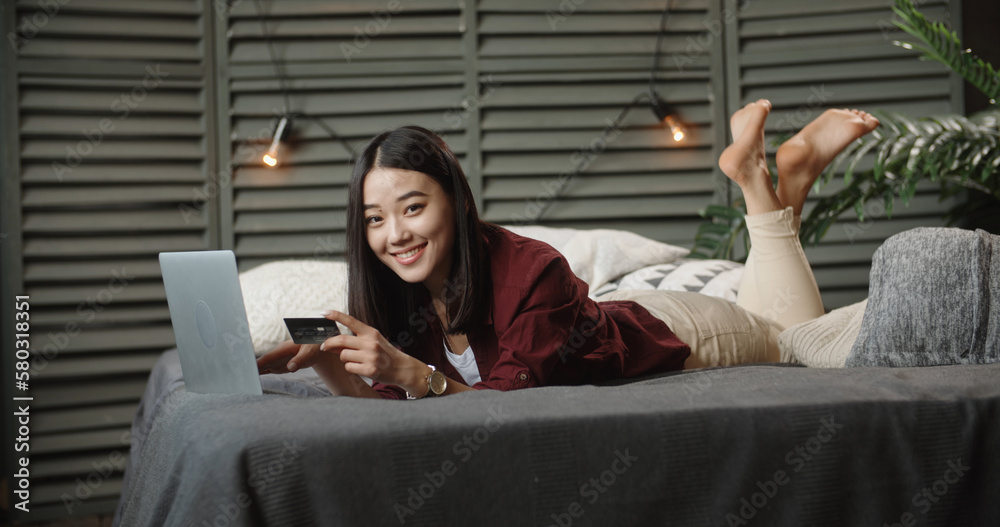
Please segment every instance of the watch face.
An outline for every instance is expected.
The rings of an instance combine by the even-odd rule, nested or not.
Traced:
[[[443,373],[439,371],[433,371],[430,377],[430,389],[435,395],[439,395],[443,394],[446,388],[447,384],[447,379]]]

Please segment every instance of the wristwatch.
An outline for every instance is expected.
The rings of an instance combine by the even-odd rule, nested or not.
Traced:
[[[447,387],[447,378],[442,372],[437,370],[433,365],[428,365],[431,370],[426,379],[427,379],[428,390],[424,396],[430,395],[439,396],[443,394]]]

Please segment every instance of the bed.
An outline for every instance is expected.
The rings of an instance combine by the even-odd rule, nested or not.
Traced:
[[[312,370],[262,377],[264,396],[202,395],[185,391],[176,350],[166,350],[155,365],[133,423],[130,456],[115,524],[124,526],[255,525],[531,525],[564,527],[579,525],[1000,525],[1000,362],[904,367],[815,368],[796,364],[750,364],[680,372],[595,386],[549,387],[507,392],[483,391],[405,402],[332,397]],[[546,233],[535,236],[574,240],[560,249],[573,261],[583,251],[573,269],[597,290],[653,265],[685,264],[682,253],[662,247],[635,252],[673,261],[594,264],[612,243],[647,243],[640,241],[581,240],[578,233]],[[717,263],[717,272],[700,287],[738,273],[738,265]],[[646,281],[652,287],[698,288],[695,284],[681,285]],[[995,330],[983,332],[991,356]],[[274,295],[257,286],[250,294]],[[718,282],[720,296],[733,292]],[[871,329],[861,325],[859,340]]]

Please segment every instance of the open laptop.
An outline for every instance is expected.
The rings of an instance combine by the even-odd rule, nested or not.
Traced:
[[[159,261],[184,379],[187,390],[195,393],[240,394],[263,394],[258,372],[234,254],[228,250],[159,253]]]

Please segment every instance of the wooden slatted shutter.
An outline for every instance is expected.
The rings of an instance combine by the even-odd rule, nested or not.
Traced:
[[[535,207],[553,201],[539,223],[553,226],[625,229],[678,245],[690,245],[699,222],[695,211],[732,190],[715,165],[728,138],[725,124],[732,110],[763,95],[775,102],[768,137],[794,131],[831,105],[900,110],[919,115],[962,110],[961,90],[946,70],[895,46],[888,0],[753,0],[675,0],[663,42],[656,88],[676,109],[690,136],[677,144],[646,106],[633,108],[619,134],[607,125],[635,95],[646,90],[663,0],[564,0],[541,3],[524,0],[363,0],[348,2],[265,0],[260,2],[277,61],[287,76],[288,109],[254,1],[196,0],[77,0],[60,3],[55,15],[33,0],[2,6],[17,44],[16,56],[3,61],[16,75],[4,79],[4,124],[17,123],[13,139],[5,141],[5,184],[16,183],[14,210],[3,210],[4,227],[21,231],[4,245],[4,292],[25,290],[32,300],[32,349],[53,355],[32,376],[32,520],[113,511],[121,484],[120,464],[106,477],[100,468],[128,453],[125,433],[153,362],[174,340],[155,254],[162,251],[232,248],[242,270],[279,258],[342,258],[349,153],[326,131],[325,124],[356,149],[379,131],[414,123],[440,132],[462,160],[485,218],[502,224],[529,220]],[[871,253],[885,237],[915,225],[939,225],[943,209],[933,188],[923,188],[908,210],[897,207],[892,219],[878,217],[851,240],[840,225],[810,255],[829,308],[864,297]],[[259,162],[279,115],[300,112],[276,169]],[[921,5],[930,16],[957,24],[959,0],[928,0]],[[597,156],[562,192],[560,178],[591,150]],[[18,394],[5,382],[6,401]]]
[[[705,0],[675,0],[661,47],[656,89],[678,112],[689,133],[684,142],[674,143],[668,130],[655,117],[648,102],[636,106],[616,130],[610,123],[635,95],[646,92],[664,2],[650,0],[566,2],[484,0],[479,3],[479,75],[490,77],[496,87],[482,102],[482,142],[485,218],[500,224],[534,222],[553,226],[627,229],[666,242],[690,245],[698,224],[697,210],[710,201],[721,180],[716,165],[725,131],[712,125],[725,119],[721,60],[722,38],[710,30],[721,15],[718,3]]]
[[[368,1],[325,3],[274,0],[260,3],[278,64],[286,70],[291,112],[307,115],[296,119],[278,166],[271,169],[260,162],[278,119],[285,110],[281,84],[271,59],[255,2],[243,2],[230,12],[228,72],[230,80],[233,152],[232,241],[241,271],[269,260],[289,258],[335,258],[343,255],[345,212],[350,171],[348,151],[313,118],[318,118],[357,150],[378,132],[411,123],[439,131],[463,162],[468,149],[467,119],[454,120],[471,85],[465,73],[464,15],[457,0],[409,2]]]
[[[754,0],[740,10],[739,37],[728,42],[727,78],[731,109],[765,96],[775,105],[767,124],[769,140],[795,132],[828,108],[854,108],[902,112],[915,117],[964,111],[961,83],[941,64],[917,60],[915,53],[891,43],[912,38],[893,26],[889,0],[850,0],[834,2],[815,0]],[[943,213],[956,204],[956,198],[940,202],[937,184],[924,184],[907,208],[897,202],[890,220],[883,206],[874,202],[866,209],[871,220],[860,224],[853,212],[845,213],[820,244],[806,250],[828,309],[858,302],[867,296],[871,256],[888,236],[916,226],[944,226]],[[930,0],[921,3],[921,10],[932,19],[960,24],[960,14],[948,0]],[[834,180],[823,192],[827,194],[842,187],[842,180]],[[807,203],[804,215],[812,209]]]
[[[113,511],[119,495],[124,461],[128,454],[130,421],[154,361],[175,342],[157,261],[158,251],[213,249],[210,200],[202,198],[216,132],[206,111],[212,96],[207,80],[211,78],[204,56],[208,3],[183,0],[139,2],[118,1],[40,2],[24,0],[16,4],[17,88],[19,103],[21,246],[24,292],[30,297],[32,368],[30,386],[31,519]]]

